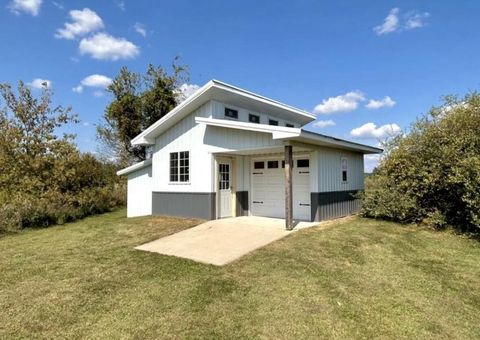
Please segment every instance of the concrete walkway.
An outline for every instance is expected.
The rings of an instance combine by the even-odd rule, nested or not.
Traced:
[[[247,216],[243,217],[229,218],[209,221],[197,226],[157,240],[139,246],[135,249],[190,259],[198,262],[220,266],[227,264],[241,257],[250,252],[282,238],[299,229],[314,226],[320,223],[301,222],[296,223],[293,231],[285,231],[285,221],[281,219]]]

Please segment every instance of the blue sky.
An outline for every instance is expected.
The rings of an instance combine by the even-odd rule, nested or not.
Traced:
[[[72,106],[83,122],[71,128],[78,135],[77,143],[82,151],[96,151],[95,126],[109,101],[109,96],[103,89],[124,64],[134,71],[144,72],[148,63],[168,66],[177,54],[190,68],[190,85],[202,85],[213,77],[317,114],[317,121],[307,127],[313,131],[374,145],[388,133],[406,129],[414,119],[439,102],[440,96],[451,93],[460,94],[479,88],[480,64],[480,38],[479,1],[243,1],[178,1],[114,0],[92,1],[6,0],[0,8],[0,38],[2,49],[0,55],[0,82],[16,83],[19,79],[36,86],[35,79],[48,80],[55,93],[54,103]],[[367,157],[367,171],[375,164],[375,159]]]

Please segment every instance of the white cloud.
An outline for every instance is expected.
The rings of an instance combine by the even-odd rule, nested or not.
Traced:
[[[314,109],[314,112],[320,114],[329,114],[342,112],[346,112],[355,110],[358,106],[359,102],[365,100],[364,94],[359,91],[352,91],[340,96],[335,97],[331,97],[327,99],[322,100],[322,103],[317,105]]]
[[[366,108],[371,109],[377,109],[385,107],[392,107],[397,103],[388,96],[386,96],[382,99],[378,100],[370,99],[368,103],[365,106]]]
[[[377,128],[376,124],[369,122],[357,128],[351,130],[350,134],[354,137],[364,139],[375,138],[380,139],[399,134],[401,131],[400,127],[395,123],[383,125]]]
[[[400,12],[400,8],[392,8],[382,24],[374,27],[373,29],[376,33],[378,35],[388,34],[396,31],[398,32],[406,30],[411,30],[416,28],[420,28],[426,25],[426,21],[430,15],[428,12],[421,12],[414,10],[407,13],[401,18],[399,17]]]
[[[85,87],[89,87],[103,89],[107,88],[112,82],[112,79],[106,76],[97,74],[93,74],[93,75],[88,76],[81,80],[80,85],[79,85],[73,88],[72,87],[72,91],[78,93],[82,93],[84,88]],[[104,93],[101,90],[100,92],[96,91],[95,93],[94,91],[94,96],[98,97],[103,96]]]
[[[39,13],[42,2],[42,0],[13,0],[9,3],[8,7],[12,12],[16,14],[21,14],[19,13],[24,12],[32,15],[33,16],[37,16]]]
[[[81,81],[81,85],[89,87],[105,88],[109,86],[112,82],[112,79],[106,76],[97,74],[93,74],[85,78]]]
[[[52,1],[52,4],[57,8],[60,10],[64,10],[64,5],[61,3],[54,1]]]
[[[375,27],[373,29],[377,34],[378,35],[387,34],[396,31],[399,27],[399,20],[398,16],[399,12],[399,8],[392,8],[382,24]]]
[[[184,83],[179,87],[178,92],[179,97],[178,100],[180,102],[186,99],[197,91],[197,90],[201,87],[195,84],[188,84]]]
[[[35,79],[34,79],[30,82],[26,84],[30,86],[31,87],[37,89],[50,88],[51,86],[51,81],[46,79],[37,78]]]
[[[57,38],[70,40],[87,34],[98,30],[104,28],[104,24],[101,18],[93,11],[87,8],[82,9],[84,10],[73,10],[69,12],[71,22],[64,23],[64,28],[60,28],[56,30],[55,37]]]
[[[408,30],[424,27],[426,23],[426,21],[430,15],[428,12],[420,13],[416,11],[414,11],[407,14],[407,20],[405,24],[405,28]]]
[[[85,121],[81,124],[86,127],[90,126],[90,123],[87,121]]]
[[[139,48],[134,44],[123,38],[116,38],[104,33],[98,33],[91,37],[84,38],[80,41],[79,50],[82,55],[87,54],[91,56],[92,58],[102,60],[111,60],[115,61],[121,59],[130,59],[136,57],[139,53]]]
[[[146,37],[147,36],[147,32],[145,27],[146,26],[142,24],[137,22],[136,24],[135,22],[134,29],[135,31],[144,37]]]
[[[78,93],[82,93],[83,91],[83,86],[79,85],[77,86],[72,88],[72,91]]]
[[[322,128],[333,126],[337,125],[336,124],[333,120],[318,120],[313,124],[315,127]]]
[[[121,11],[125,11],[125,2],[123,1],[115,1],[115,3],[119,8]]]

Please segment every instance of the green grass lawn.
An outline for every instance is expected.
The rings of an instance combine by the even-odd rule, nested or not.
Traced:
[[[325,229],[315,228],[300,231],[255,252],[225,267],[208,266],[187,260],[134,250],[134,246],[195,225],[199,221],[157,217],[126,219],[123,210],[69,224],[0,237],[0,338],[329,338],[411,338],[480,339],[480,243],[448,232],[439,232],[358,218],[336,223]]]

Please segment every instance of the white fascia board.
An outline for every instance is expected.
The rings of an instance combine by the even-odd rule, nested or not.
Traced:
[[[300,136],[301,129],[297,128],[293,128],[276,126],[263,124],[251,123],[235,121],[220,119],[206,118],[202,117],[195,117],[195,122],[199,124],[203,124],[213,126],[236,129],[250,131],[267,133],[271,133],[273,139],[287,138],[292,137],[296,137]]]
[[[146,146],[155,144],[155,140],[153,139],[149,139],[143,136],[138,136],[130,142],[132,143],[130,144],[137,146]]]
[[[136,171],[146,167],[150,166],[152,162],[152,159],[147,159],[147,160],[134,164],[126,168],[120,170],[115,173],[119,176],[128,174]]]
[[[297,137],[299,136],[299,133],[295,132],[276,131],[273,131],[272,134],[272,139],[276,140],[281,139],[283,139]],[[299,129],[294,129],[297,130],[301,130]]]
[[[382,149],[363,144],[353,142],[345,140],[308,131],[302,130],[300,136],[293,139],[307,143],[315,144],[320,145],[324,145],[351,150],[359,152],[366,154],[376,154],[384,152]]]

